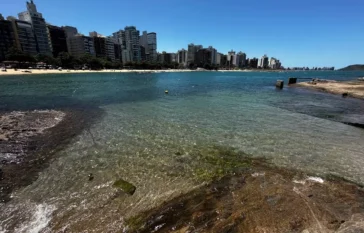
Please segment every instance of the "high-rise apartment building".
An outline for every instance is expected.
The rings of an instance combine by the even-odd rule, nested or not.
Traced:
[[[15,38],[14,31],[12,25],[13,24],[9,21],[4,19],[0,13],[0,61],[1,61],[5,60],[6,54],[7,54],[9,49],[15,46]]]
[[[37,49],[38,53],[48,55],[52,55],[51,48],[51,44],[50,39],[48,35],[48,31],[46,23],[41,13],[38,12],[36,6],[33,1],[34,0],[30,0],[32,1],[26,3],[27,7],[27,11],[18,14],[19,19],[31,23],[37,44]]]
[[[126,47],[126,43],[125,32],[124,30],[120,30],[118,31],[114,33],[113,32],[113,37],[117,44],[121,45],[124,50]]]
[[[188,45],[188,50],[187,61],[187,65],[188,65],[195,62],[195,55],[198,50],[203,48],[202,45],[195,45],[192,43]]]
[[[72,36],[68,38],[67,37],[68,45],[69,45],[68,50],[70,54],[76,57],[80,57],[86,54],[91,54],[89,55],[95,56],[95,51],[94,47],[93,38],[77,34],[79,35]]]
[[[125,27],[125,35],[126,45],[126,49],[130,54],[131,61],[138,62],[142,61],[141,60],[141,56],[139,36],[139,31],[133,26],[129,26]]]
[[[67,38],[74,36],[78,34],[78,32],[77,28],[70,26],[65,26],[61,28],[65,31],[65,33]]]
[[[188,54],[187,50],[183,49],[182,49],[178,51],[177,54],[177,62],[182,65],[185,66],[187,66],[187,54]]]
[[[207,49],[211,52],[211,58],[210,58],[212,66],[213,65],[214,65],[218,62],[216,61],[217,59],[217,50],[211,46],[210,45]]]
[[[246,54],[242,52],[239,52],[236,56],[237,67],[241,68],[246,66]]]
[[[216,64],[218,65],[221,65],[221,59],[223,54],[219,53],[217,53],[216,58],[217,56],[216,60]]]
[[[113,61],[117,60],[116,59],[115,50],[114,43],[115,45],[115,40],[111,37],[106,37],[105,40],[105,47],[106,57],[112,60]]]
[[[156,62],[157,60],[157,34],[154,32],[152,32],[147,34],[148,53],[149,55],[148,60],[152,62]]]
[[[209,49],[199,49],[195,54],[195,59],[194,63],[199,67],[203,67],[207,64],[211,65],[211,50]]]
[[[269,64],[269,57],[268,59],[267,55],[264,55],[259,61],[258,67],[265,69],[268,68]]]
[[[11,22],[14,34],[16,48],[20,50],[27,54],[32,55],[37,55],[37,45],[35,37],[33,31],[32,25],[30,22],[18,20],[14,17],[8,17],[7,19]]]
[[[272,69],[279,69],[281,68],[281,64],[279,60],[273,57],[269,60],[269,67]]]
[[[120,30],[114,33],[113,32],[113,37],[114,41],[117,45],[116,51],[117,49],[120,55],[120,59],[123,63],[124,64],[131,61],[130,53],[131,52],[126,49],[126,37],[125,32],[124,30]]]
[[[64,52],[68,52],[67,41],[67,39],[65,31],[64,32],[63,28],[51,25],[47,25],[48,29],[49,36],[51,43],[52,49],[52,53],[54,57],[57,57],[59,53]]]
[[[93,40],[94,47],[96,56],[101,58],[110,59],[111,61],[115,61],[116,60],[115,55],[115,49],[114,44],[115,44],[117,40],[112,37],[106,37],[94,31],[89,33],[90,36]]]
[[[235,66],[237,66],[236,52],[232,50],[228,52],[227,59],[228,64],[230,67]]]
[[[248,65],[250,68],[254,68],[254,69],[258,67],[258,60],[260,59],[256,58],[253,58],[248,60]]]
[[[146,61],[148,57],[149,59],[149,55],[148,42],[147,31],[143,31],[142,35],[140,37],[141,54],[141,60],[145,61],[145,59]]]

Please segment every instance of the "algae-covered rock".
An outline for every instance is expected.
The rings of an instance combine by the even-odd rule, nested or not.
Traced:
[[[113,183],[113,187],[121,189],[121,190],[130,195],[133,195],[135,193],[136,189],[136,187],[132,184],[122,179],[120,179],[118,180]]]

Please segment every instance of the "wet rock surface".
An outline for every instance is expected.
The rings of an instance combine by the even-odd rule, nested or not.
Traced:
[[[10,112],[0,114],[0,202],[6,202],[10,200],[10,194],[14,189],[31,184],[36,179],[39,172],[46,167],[48,163],[57,150],[61,149],[62,145],[66,145],[75,136],[83,129],[88,126],[85,115],[89,114],[81,110],[64,110],[60,111],[50,110],[44,110],[40,111]]]
[[[253,168],[249,171],[238,175],[227,177],[187,194],[174,199],[158,208],[137,216],[126,221],[127,232],[242,232],[268,232],[272,233],[291,232],[339,232],[343,233],[356,232],[363,232],[364,200],[364,193],[363,189],[351,183],[333,178],[326,180],[322,183],[320,179],[309,179],[304,174],[280,169],[262,166]]]
[[[13,112],[4,114],[0,116],[0,159],[3,165],[10,164],[16,164],[21,163],[25,155],[35,147],[32,138],[43,133],[45,130],[53,127],[62,121],[65,116],[65,113],[58,111],[32,111],[30,112]]]

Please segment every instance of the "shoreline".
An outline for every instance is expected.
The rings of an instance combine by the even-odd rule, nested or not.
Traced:
[[[31,69],[31,73],[27,72],[22,72],[29,69],[19,69],[15,72],[14,69],[8,69],[7,72],[0,72],[0,76],[10,76],[25,75],[46,74],[79,74],[86,73],[84,74],[95,73],[162,73],[167,72],[165,73],[172,72],[194,72],[194,70],[108,70],[110,69],[104,70],[66,70],[68,69],[62,70],[45,70]]]
[[[317,81],[301,82],[296,84],[293,86],[301,87],[324,92],[333,94],[337,95],[341,95],[344,97],[351,97],[360,99],[364,99],[364,81],[355,80],[349,81],[344,81],[324,80],[315,80]]]
[[[125,69],[121,69],[112,70],[114,69],[96,70],[71,70],[65,69],[60,71],[55,69],[48,70],[31,69],[30,68],[31,73],[23,71],[29,70],[29,69],[19,69],[15,72],[14,69],[8,69],[7,72],[0,72],[0,76],[13,76],[24,75],[47,74],[80,74],[85,73],[83,74],[96,73],[166,73],[189,72],[268,72],[266,73],[272,72],[276,73],[293,72],[299,72],[301,71],[283,70],[263,70],[255,69],[235,70],[198,70],[180,69],[176,69],[154,70],[141,70]]]

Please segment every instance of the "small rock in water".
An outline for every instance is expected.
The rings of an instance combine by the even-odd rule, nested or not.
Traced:
[[[94,178],[93,174],[91,173],[88,175],[89,181],[92,181]]]
[[[3,172],[1,168],[0,169],[0,180],[2,180]]]
[[[115,181],[113,185],[113,187],[121,189],[121,190],[130,195],[133,195],[135,193],[136,189],[136,187],[132,184],[122,179],[118,179],[120,180]]]
[[[348,93],[344,93],[343,92],[342,97],[347,97],[348,95]]]

